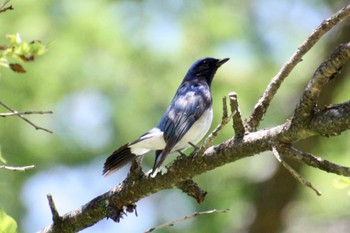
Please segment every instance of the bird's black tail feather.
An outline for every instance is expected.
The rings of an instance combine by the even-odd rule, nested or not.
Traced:
[[[132,154],[130,148],[129,149],[129,144],[126,144],[124,145],[113,152],[106,160],[104,164],[103,175],[107,176],[114,172],[120,168],[125,165],[136,157],[136,155]]]

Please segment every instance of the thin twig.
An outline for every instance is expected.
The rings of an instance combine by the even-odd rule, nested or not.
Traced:
[[[308,165],[319,169],[327,172],[348,177],[350,177],[350,167],[347,167],[339,165],[315,156],[309,153],[301,151],[296,148],[289,145],[279,145],[278,149],[283,152],[283,156],[293,159],[299,162],[303,162]]]
[[[223,111],[222,120],[226,119],[228,115],[227,104],[226,96],[225,95],[222,99],[222,105]]]
[[[47,197],[48,201],[52,216],[53,223],[56,223],[60,221],[61,219],[61,218],[57,210],[51,194],[47,194]]]
[[[276,147],[272,147],[272,150],[273,154],[276,158],[291,174],[291,175],[303,185],[310,188],[311,189],[319,196],[321,196],[321,192],[317,189],[308,181],[303,177],[289,165],[284,161],[281,158],[278,151],[277,151]]]
[[[12,10],[15,9],[11,6],[13,5],[11,5],[7,7],[4,7],[11,1],[9,0],[5,0],[4,2],[0,7],[0,13],[2,13],[8,10]]]
[[[237,96],[238,95],[234,92],[232,92],[228,94],[229,96],[231,111],[233,114],[234,112],[232,119],[233,119],[233,123],[232,125],[235,132],[235,136],[239,137],[244,135],[245,131],[244,127],[243,122],[239,108]]]
[[[26,111],[24,112],[19,112],[15,113],[17,112],[0,113],[0,117],[16,116],[20,115],[24,115],[39,114],[53,114],[53,112],[51,111]]]
[[[215,139],[218,135],[219,133],[230,120],[234,114],[235,113],[231,113],[228,117],[227,109],[227,106],[226,97],[223,97],[223,115],[222,120],[219,124],[209,135],[205,140],[201,147],[196,151],[196,154],[203,154],[206,149],[210,147],[213,143]]]
[[[4,165],[0,165],[0,169],[5,169],[13,171],[19,171],[23,172],[28,170],[31,169],[35,168],[35,165],[31,165],[19,167],[9,166]]]
[[[214,209],[212,210],[200,212],[196,212],[190,215],[188,215],[184,217],[167,223],[160,225],[156,227],[151,228],[148,230],[143,233],[149,233],[166,227],[173,226],[177,223],[193,218],[198,216],[203,215],[217,213],[225,213],[230,210],[228,209],[222,210],[218,210]]]
[[[350,15],[350,5],[347,5],[330,17],[322,22],[300,46],[297,50],[291,57],[282,67],[278,73],[273,78],[267,87],[263,95],[255,106],[253,112],[249,117],[246,123],[247,127],[249,131],[255,131],[267,110],[268,107],[272,99],[275,95],[280,86],[284,80],[291,72],[297,64],[301,61],[303,56],[316,44],[321,37],[336,25],[345,19]]]
[[[23,120],[27,122],[27,123],[31,125],[37,130],[41,130],[45,131],[49,133],[53,133],[53,132],[47,129],[40,127],[36,125],[26,118],[21,114],[17,111],[13,109],[1,101],[0,100],[0,105],[1,105],[19,117]]]

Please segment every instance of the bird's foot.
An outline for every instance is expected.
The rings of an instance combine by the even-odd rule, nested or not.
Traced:
[[[178,157],[183,157],[188,156],[180,150],[176,151],[181,155]]]
[[[200,149],[199,148],[199,147],[191,142],[187,142],[196,150]]]
[[[153,169],[149,170],[145,175],[150,178],[154,178],[159,172],[161,175],[166,173],[167,172],[167,168],[163,166],[160,167],[155,169]]]

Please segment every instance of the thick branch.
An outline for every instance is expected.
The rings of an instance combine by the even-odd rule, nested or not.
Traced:
[[[309,129],[320,135],[325,136],[333,136],[340,135],[344,131],[350,129],[350,101],[339,104],[333,105],[328,106],[321,110],[318,110],[314,115],[309,125]]]
[[[299,125],[304,124],[307,119],[310,119],[310,115],[312,114],[314,109],[316,105],[322,89],[329,80],[333,78],[336,73],[340,70],[343,65],[350,57],[350,43],[346,43],[339,46],[331,55],[326,61],[321,64],[314,74],[312,78],[309,82],[297,107],[295,110],[293,118],[293,124]]]
[[[107,210],[109,208],[120,209],[145,197],[164,189],[175,188],[179,183],[190,179],[195,176],[231,162],[269,150],[271,145],[281,141],[290,144],[297,140],[309,137],[318,134],[312,126],[309,130],[289,131],[290,122],[270,129],[262,130],[245,135],[242,139],[237,140],[233,138],[224,142],[219,145],[208,148],[203,155],[199,155],[194,157],[179,157],[168,169],[167,173],[163,174],[159,174],[153,178],[145,176],[137,180],[131,180],[126,179],[123,183],[104,194],[97,197],[79,209],[63,215],[59,224],[53,224],[44,229],[42,232],[59,232],[61,233],[78,231],[94,224],[108,215]],[[318,122],[310,125],[326,125],[329,118],[318,115],[314,120]],[[349,118],[350,112],[339,111],[339,114],[343,114],[347,116],[338,118]],[[333,108],[343,109],[342,104]],[[337,128],[332,127],[333,133],[337,131]],[[344,130],[341,126],[338,130],[340,131]],[[323,113],[327,115],[328,111]]]

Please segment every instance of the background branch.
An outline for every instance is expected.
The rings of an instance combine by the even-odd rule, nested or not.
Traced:
[[[12,166],[0,165],[0,169],[5,169],[13,171],[27,171],[27,170],[35,168],[35,165],[21,166],[23,167]]]
[[[24,115],[39,114],[51,114],[54,112],[50,111],[27,111],[23,112],[14,112],[4,113],[0,113],[0,117],[16,116],[20,115]]]
[[[2,13],[8,10],[13,10],[15,9],[11,6],[13,5],[7,6],[6,6],[10,1],[11,0],[6,0],[1,4],[0,9],[0,13]]]
[[[1,101],[0,100],[0,105],[1,105],[6,108],[6,109],[10,111],[15,115],[19,117],[26,122],[32,126],[37,130],[41,130],[45,131],[49,133],[53,133],[53,132],[45,128],[38,126],[29,120],[20,113],[17,111],[13,109]]]
[[[216,213],[225,213],[230,210],[229,209],[221,210],[215,210],[216,209],[212,210],[204,211],[200,212],[196,212],[190,215],[188,215],[182,218],[172,221],[168,223],[163,224],[156,227],[154,227],[146,231],[145,233],[149,233],[155,231],[155,230],[159,230],[166,227],[173,226],[177,223],[190,219],[196,217],[203,215],[211,214]]]

